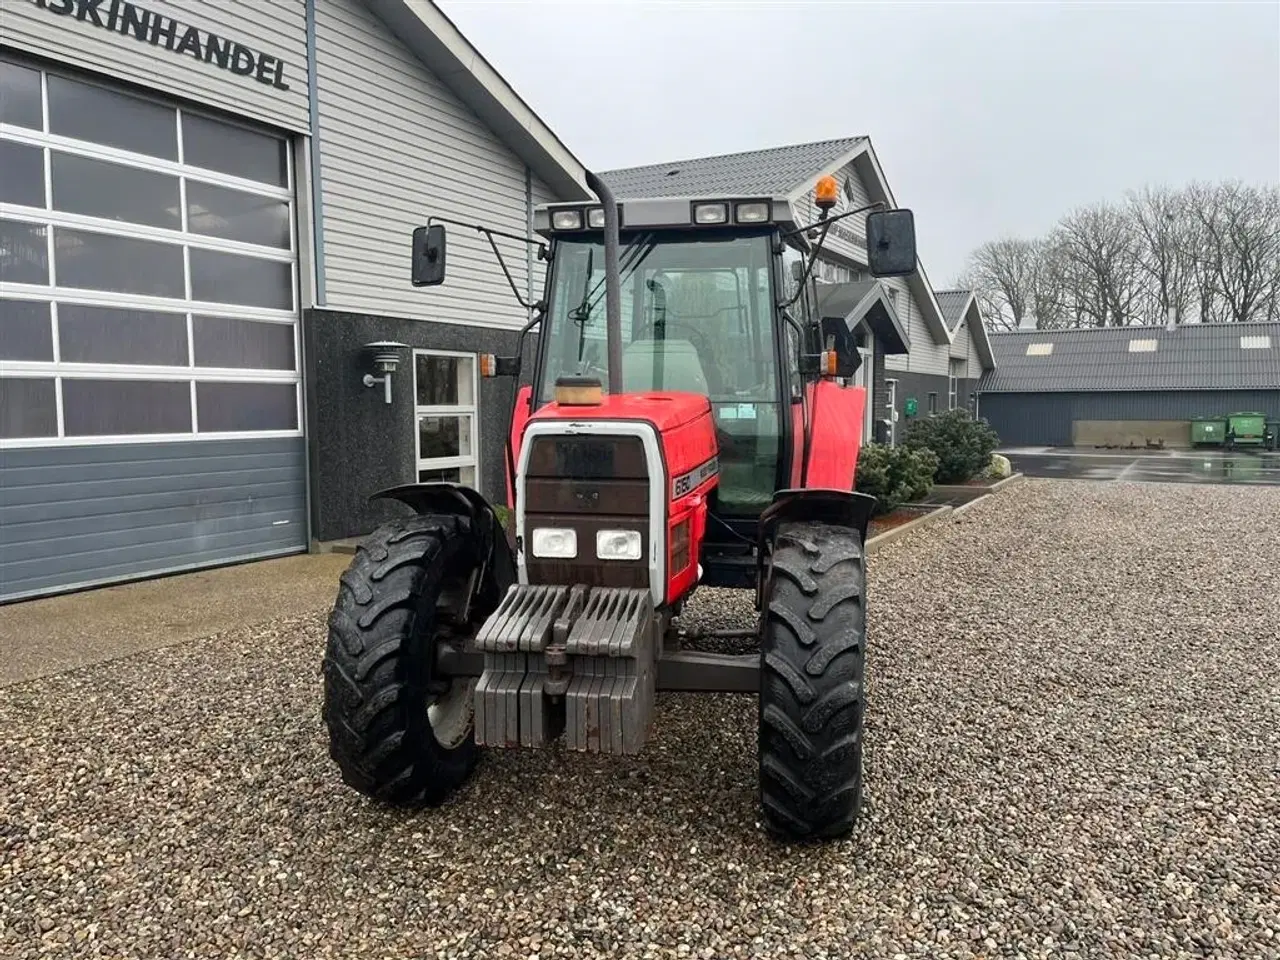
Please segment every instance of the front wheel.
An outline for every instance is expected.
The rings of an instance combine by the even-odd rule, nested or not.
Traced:
[[[858,814],[862,791],[862,740],[865,705],[864,678],[865,642],[865,571],[862,540],[857,531],[818,522],[784,524],[778,531],[762,607],[761,678],[759,729],[759,779],[764,820],[769,831],[793,840],[837,837],[850,831]]]
[[[472,693],[475,681],[447,681],[433,676],[437,638],[443,626],[441,596],[454,594],[479,564],[478,540],[468,520],[457,517],[414,516],[386,523],[358,545],[356,555],[340,579],[339,592],[329,620],[328,640],[323,665],[324,691],[323,716],[329,735],[329,751],[345,783],[364,795],[395,805],[438,804],[467,779],[476,763]]]

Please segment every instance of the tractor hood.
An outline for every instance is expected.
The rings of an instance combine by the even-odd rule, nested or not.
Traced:
[[[911,345],[906,329],[897,315],[883,283],[878,278],[859,281],[824,284],[817,284],[819,317],[843,320],[852,331],[863,320],[880,341],[886,354],[907,354]]]

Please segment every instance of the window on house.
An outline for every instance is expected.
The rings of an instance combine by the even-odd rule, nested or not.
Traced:
[[[958,381],[963,371],[964,361],[954,359],[950,361],[949,388],[948,409],[953,410],[957,408],[958,404]]]
[[[929,392],[927,399],[927,412],[931,415],[938,413],[938,394],[935,392]]]
[[[475,486],[477,482],[478,431],[476,409],[477,388],[475,355],[470,354],[418,350],[414,352],[414,377],[418,482],[449,481]]]

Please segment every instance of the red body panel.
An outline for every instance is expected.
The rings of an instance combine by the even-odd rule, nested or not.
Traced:
[[[813,386],[809,401],[811,432],[805,488],[854,490],[857,462],[862,440],[862,430],[867,398],[865,387],[843,387],[833,381],[823,379]]]
[[[518,389],[508,440],[512,456],[504,469],[506,480],[507,504],[511,510],[515,511],[514,478],[511,474],[511,465],[519,462],[520,451],[524,428],[531,416],[532,385],[525,385]]]

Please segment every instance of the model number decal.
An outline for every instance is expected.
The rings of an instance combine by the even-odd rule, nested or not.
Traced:
[[[672,500],[678,499],[686,495],[718,473],[718,457],[712,457],[694,469],[673,479],[672,486]]]

